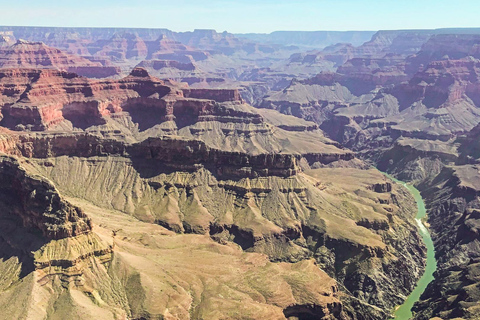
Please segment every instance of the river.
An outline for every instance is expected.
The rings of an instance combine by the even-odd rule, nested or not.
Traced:
[[[418,282],[415,288],[402,305],[397,308],[394,314],[394,320],[408,320],[413,317],[412,310],[411,310],[415,302],[417,302],[429,283],[434,280],[433,274],[437,268],[437,264],[435,258],[434,246],[429,232],[421,220],[426,217],[426,210],[424,202],[418,190],[413,186],[398,180],[388,175],[387,176],[396,182],[401,184],[409,190],[415,199],[417,205],[418,211],[415,219],[417,224],[418,229],[427,249],[427,254],[426,265],[424,273]]]

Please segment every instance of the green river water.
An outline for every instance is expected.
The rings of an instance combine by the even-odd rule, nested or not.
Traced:
[[[387,176],[396,182],[401,184],[409,190],[415,199],[418,210],[416,218],[415,218],[419,232],[424,242],[427,249],[427,257],[425,271],[423,275],[419,280],[413,292],[408,297],[402,305],[397,308],[394,314],[395,316],[393,320],[407,320],[411,319],[413,315],[411,310],[415,302],[417,302],[429,283],[434,279],[433,274],[437,268],[437,264],[435,258],[434,246],[429,231],[423,224],[422,220],[426,215],[425,205],[419,191],[413,186],[398,180],[388,175]]]

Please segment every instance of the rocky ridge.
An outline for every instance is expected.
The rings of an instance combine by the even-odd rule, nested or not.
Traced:
[[[23,40],[18,40],[14,45],[3,47],[0,51],[0,69],[17,68],[37,68],[56,69],[61,71],[74,72],[80,75],[95,77],[107,77],[114,76],[119,74],[119,69],[112,66],[104,66],[98,62],[93,62],[89,59],[54,48],[48,46],[41,42],[31,42]]]

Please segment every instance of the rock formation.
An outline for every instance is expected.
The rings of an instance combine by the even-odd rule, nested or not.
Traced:
[[[3,31],[1,32],[0,33],[0,48],[5,47],[7,47],[14,44],[15,42],[15,37],[13,36],[13,32],[9,31]]]
[[[45,238],[53,240],[76,236],[90,232],[92,227],[90,219],[84,213],[81,209],[71,205],[61,198],[53,185],[47,181],[30,176],[14,161],[7,158],[3,158],[1,164],[3,187],[2,192],[6,201],[3,205],[11,214],[18,215],[24,227],[40,230]]]
[[[30,42],[23,40],[18,40],[14,45],[3,47],[0,51],[0,69],[17,68],[37,68],[56,69],[62,71],[74,72],[81,75],[97,78],[101,78],[105,77],[114,76],[119,74],[119,69],[114,67],[103,67],[100,63],[91,61],[85,58],[73,54],[67,53],[55,48],[48,46],[41,42]]]

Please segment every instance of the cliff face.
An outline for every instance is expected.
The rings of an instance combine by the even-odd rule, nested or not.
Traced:
[[[450,318],[475,319],[479,318],[478,303],[478,210],[479,206],[478,179],[478,166],[480,155],[478,140],[479,128],[479,101],[478,34],[460,34],[461,30],[451,34],[435,35],[438,31],[412,32],[380,32],[368,43],[350,52],[354,57],[339,67],[335,73],[322,73],[314,77],[293,81],[285,90],[270,92],[258,106],[316,122],[328,136],[346,146],[358,151],[360,156],[373,161],[382,171],[386,171],[405,181],[411,181],[421,191],[427,205],[429,223],[434,241],[439,268],[433,281],[415,308],[415,319]],[[294,55],[297,61],[307,60],[315,62],[322,54]],[[371,227],[381,228],[381,223],[364,222]],[[362,57],[354,56],[363,50]]]
[[[429,222],[433,231],[433,236],[438,264],[438,269],[435,280],[428,288],[416,308],[418,312],[418,319],[427,319],[433,316],[444,318],[460,317],[466,319],[476,319],[480,315],[477,302],[479,278],[475,275],[478,269],[479,255],[478,251],[479,233],[479,202],[480,190],[478,168],[479,153],[478,142],[478,126],[465,135],[456,138],[459,156],[454,165],[445,166],[431,179],[424,182],[423,192],[430,204],[429,209]]]
[[[421,70],[431,62],[434,61],[450,59],[455,60],[462,59],[470,56],[479,60],[480,56],[479,46],[480,44],[480,36],[477,34],[437,34],[439,35],[434,35],[426,42],[422,46],[418,52],[407,59],[409,65],[409,69],[414,72]]]
[[[380,57],[390,53],[406,56],[407,55],[416,53],[429,38],[436,31],[432,30],[414,30],[410,31],[404,30],[394,30],[390,31],[379,31],[373,35],[371,40],[356,48],[356,56]]]
[[[409,78],[405,73],[405,64],[404,59],[400,56],[386,56],[382,58],[354,58],[347,61],[337,69],[337,72],[346,76],[351,81],[357,81],[358,83],[365,82],[369,82],[376,86],[386,86],[403,82],[408,80]]]
[[[220,200],[207,206],[210,213],[202,205],[200,199],[213,199],[203,194],[216,178],[202,169],[182,164],[190,157],[207,157],[202,161],[218,161],[219,167],[226,171],[231,160],[233,165],[258,164],[264,171],[266,166],[280,164],[279,160],[253,157],[209,151],[204,145],[172,140],[160,143],[154,139],[126,149],[132,153],[130,162],[126,157],[128,153],[121,149],[115,149],[120,143],[99,143],[102,139],[92,137],[76,138],[69,134],[43,137],[5,135],[3,142],[3,151],[18,152],[39,162],[21,159],[20,163],[9,158],[1,158],[0,175],[5,187],[0,188],[0,199],[2,226],[0,230],[0,256],[5,257],[0,264],[1,269],[10,268],[3,275],[0,298],[15,301],[6,308],[9,315],[47,317],[77,313],[92,319],[101,314],[103,318],[133,317],[156,318],[170,314],[183,318],[198,318],[190,315],[192,304],[205,303],[194,309],[196,313],[216,320],[218,309],[212,297],[224,292],[221,305],[229,305],[229,312],[281,319],[286,317],[310,315],[320,319],[340,319],[345,316],[337,282],[318,268],[312,260],[304,259],[296,263],[271,263],[263,255],[242,253],[240,248],[228,244],[219,238],[220,245],[210,239],[215,232],[208,220]],[[33,174],[51,168],[67,167],[75,171],[76,166],[63,161],[97,165],[106,160],[100,172],[93,174],[101,181],[108,170],[117,167],[119,176],[109,174],[114,185],[124,185],[131,194],[126,197],[131,200],[137,189],[130,184],[140,183],[144,190],[138,201],[124,203],[112,199],[119,195],[115,188],[107,187],[101,210],[81,202],[76,207],[64,199],[50,181]],[[79,180],[94,178],[89,173],[76,174],[77,180],[69,179],[56,182],[57,186],[70,181],[61,188],[73,196],[73,184],[89,194],[81,197],[97,204],[96,199],[90,197],[103,183],[84,183]],[[230,197],[228,206],[235,207],[230,192],[243,192],[241,186],[224,179],[214,191],[219,197]],[[226,222],[237,242],[242,244],[251,235],[247,226],[239,228]],[[185,203],[182,198],[169,200],[161,195],[163,191],[174,187],[182,194],[186,189],[191,194]],[[161,203],[166,205],[165,210],[152,221],[142,203],[149,203],[153,211]],[[133,208],[132,215],[144,221],[156,222],[157,227],[150,223],[141,223],[136,219],[131,220],[123,213],[104,210],[113,205],[125,212]],[[159,169],[171,172],[180,179],[176,182],[155,176]],[[161,224],[178,232],[201,233],[205,236],[175,236],[157,224]],[[180,224],[171,219],[177,212],[171,208],[177,200],[183,213],[178,217]],[[205,277],[215,279],[214,283],[185,290],[192,284],[201,283]],[[176,274],[175,279],[167,283],[161,280],[167,274]],[[41,308],[31,302],[41,295],[44,303]],[[71,299],[67,306],[52,308],[63,299]],[[257,230],[255,242],[259,241],[265,231]],[[173,256],[186,257],[174,262],[165,262]],[[239,292],[233,300],[225,292]],[[105,148],[87,148],[95,145],[95,140]],[[203,186],[195,192],[192,188],[198,182]],[[165,298],[177,292],[176,299],[170,300]],[[96,218],[95,229],[89,214]],[[178,248],[186,246],[190,255]],[[238,175],[238,170],[233,168],[231,176]],[[274,229],[280,238],[285,239],[281,232]],[[202,266],[192,272],[191,265]],[[146,292],[150,292],[151,299],[145,299]],[[162,290],[156,290],[157,284],[162,284]],[[121,172],[132,170],[126,177]],[[85,298],[93,295],[93,302]],[[290,255],[299,250],[290,249]],[[228,291],[222,290],[229,283]],[[78,206],[87,207],[86,212]],[[269,251],[265,248],[256,251]]]
[[[422,249],[408,231],[415,228],[407,222],[412,213],[408,198],[399,188],[393,196],[392,186],[377,174],[364,177],[362,170],[352,170],[362,181],[361,187],[369,196],[352,199],[358,206],[342,209],[344,205],[337,197],[337,188],[325,187],[327,177],[334,177],[344,170],[319,170],[301,175],[302,168],[332,165],[354,161],[352,153],[316,142],[315,149],[295,143],[298,153],[253,154],[249,152],[234,152],[210,147],[211,141],[188,140],[177,137],[149,138],[141,142],[128,144],[120,140],[104,138],[86,133],[29,134],[21,133],[3,135],[2,151],[31,158],[30,166],[39,173],[52,179],[62,191],[105,208],[120,210],[146,222],[159,224],[178,233],[203,234],[223,244],[234,242],[244,250],[267,254],[272,261],[296,262],[314,257],[332,277],[336,278],[359,298],[352,300],[348,297],[342,298],[342,305],[306,309],[301,304],[284,308],[285,315],[306,314],[353,318],[358,317],[358,308],[380,320],[404,297],[392,291],[396,284],[382,282],[379,278],[390,277],[401,282],[404,293],[409,291],[419,273],[417,258],[422,255]],[[228,120],[230,128],[238,120],[260,126],[264,118],[254,114],[238,112],[228,117],[213,113],[214,118],[206,123],[215,123]],[[390,224],[401,243],[411,243],[406,252],[401,246],[385,244],[382,239]],[[374,261],[376,266],[371,273],[365,273],[363,268],[350,272],[351,263],[368,264]],[[314,131],[291,131],[297,138],[319,135]],[[395,257],[398,251],[407,256],[411,266],[402,265]],[[388,268],[388,275],[378,276],[383,268]],[[271,146],[275,146],[274,133],[269,140]],[[345,212],[361,210],[353,217]],[[371,308],[369,303],[381,307],[381,311]],[[367,202],[373,210],[361,209]],[[364,281],[374,284],[374,288],[364,285]],[[348,225],[348,230],[340,228],[342,224]],[[78,178],[74,181],[68,178],[73,175]],[[281,134],[289,137],[289,130]],[[108,186],[100,181],[110,181]],[[393,211],[397,217],[389,216]]]
[[[142,38],[132,33],[125,32],[121,33],[116,33],[113,37],[108,40],[97,40],[92,46],[90,50],[94,56],[101,57],[105,56],[110,57],[114,60],[122,60],[134,58],[137,59],[143,59],[147,57],[148,53],[147,45],[145,43]]]
[[[269,34],[258,34],[254,33],[244,34],[237,34],[237,36],[247,38],[254,41],[279,44],[288,45],[294,45],[303,47],[320,49],[338,43],[348,43],[357,46],[362,44],[370,39],[374,32],[368,31],[276,31]]]
[[[466,134],[453,134],[442,141],[435,137],[410,138],[400,137],[396,140],[392,147],[381,152],[372,152],[369,156],[376,161],[380,169],[390,172],[405,181],[412,181],[421,191],[427,205],[428,221],[434,243],[438,267],[434,280],[427,288],[420,301],[415,306],[415,319],[430,319],[436,317],[444,319],[460,318],[465,319],[475,319],[479,317],[477,298],[478,294],[478,278],[475,274],[478,268],[478,200],[479,196],[478,173],[478,160],[480,156],[478,142],[478,124]],[[421,76],[424,82],[434,83],[441,82],[444,78],[450,79],[452,85],[444,87],[446,99],[456,101],[455,90],[464,90],[476,79],[475,59],[462,59],[436,62],[431,65],[442,67],[429,71]],[[467,94],[463,91],[460,99],[469,100]],[[437,71],[448,67],[449,71],[445,73]]]
[[[11,46],[4,46],[0,51],[0,68],[4,69],[13,68],[37,68],[54,69],[62,71],[74,72],[80,75],[96,78],[100,78],[118,75],[121,71],[115,67],[105,67],[98,62],[93,62],[83,57],[74,54],[68,53],[53,47],[48,46],[41,42],[30,42],[23,40],[19,40]]]
[[[119,80],[103,80],[95,81],[80,77],[74,74],[50,70],[24,70],[10,69],[1,71],[2,87],[2,125],[14,129],[18,124],[31,130],[45,130],[60,123],[66,119],[81,122],[102,123],[102,116],[119,114],[135,105],[138,101],[143,99],[160,113],[159,120],[168,119],[176,114],[176,109],[188,108],[199,109],[205,112],[214,105],[215,99],[221,102],[241,102],[239,95],[235,90],[197,91],[193,89],[185,90],[186,96],[183,88],[149,76],[144,69],[137,68],[132,71],[130,76]],[[205,94],[205,99],[188,99],[188,96],[197,97]]]
[[[191,32],[175,32],[165,29],[135,29],[113,28],[71,28],[27,27],[1,27],[2,31],[6,30],[18,39],[25,39],[29,41],[40,41],[58,48],[67,50],[71,53],[86,55],[94,55],[98,57],[107,57],[113,61],[120,62],[127,60],[157,59],[163,54],[182,54],[186,57],[190,56],[199,61],[204,60],[210,54],[232,55],[257,54],[263,55],[285,51],[292,51],[292,48],[283,45],[260,43],[245,39],[226,32],[218,33],[213,30],[195,30]]]
[[[65,70],[72,66],[98,67],[101,65],[92,62],[87,59],[67,53],[55,48],[48,46],[41,42],[30,42],[23,40],[18,40],[15,44],[0,51],[0,68],[53,68],[61,70]]]
[[[352,159],[351,153],[336,147],[317,130],[310,130],[302,123],[298,126],[288,118],[291,125],[277,130],[255,109],[243,103],[237,90],[221,89],[194,89],[149,77],[145,70],[137,68],[133,70],[129,77],[119,80],[109,80],[93,81],[70,74],[53,71],[13,70],[4,73],[3,81],[5,90],[2,97],[5,104],[2,112],[4,117],[1,124],[16,130],[58,130],[62,131],[85,130],[92,135],[131,143],[142,141],[151,136],[179,136],[183,139],[201,141],[211,149],[255,155],[273,153],[320,154],[311,157],[312,161],[328,162],[334,159]],[[23,134],[11,136],[25,142],[21,154],[28,155],[28,138]],[[85,150],[95,150],[103,143],[94,143],[95,139],[91,139],[94,145],[85,145]],[[282,115],[276,115],[276,123],[283,122]],[[45,141],[40,134],[38,141]],[[30,144],[35,142],[36,138],[32,138]],[[98,151],[84,151],[88,154]],[[290,128],[298,128],[292,132]]]
[[[400,114],[385,118],[382,122],[396,123],[392,127],[392,133],[403,136],[424,139],[435,139],[445,141],[451,139],[454,135],[467,132],[477,125],[479,121],[478,114],[478,92],[478,60],[471,58],[467,58],[459,60],[449,60],[433,62],[426,67],[424,71],[418,73],[406,84],[402,84],[390,89],[385,90],[385,93],[393,95],[397,100]]]
[[[477,225],[478,192],[476,164],[479,156],[477,139],[478,133],[478,62],[475,58],[475,36],[437,36],[424,47],[425,51],[407,60],[407,65],[424,58],[427,63],[407,82],[383,91],[397,98],[400,114],[376,120],[365,131],[378,134],[375,144],[359,146],[381,169],[393,173],[402,180],[414,182],[422,192],[428,206],[428,218],[435,246],[438,269],[432,282],[415,307],[415,319],[430,319],[434,317],[445,319],[459,318],[466,319],[477,319],[479,314],[476,301],[478,296],[477,257],[478,234]],[[436,57],[442,60],[429,62]],[[442,57],[434,56],[441,53]]]
[[[174,68],[180,70],[187,71],[191,71],[195,70],[195,67],[193,63],[183,63],[173,60],[150,60],[146,61],[142,61],[138,66],[139,67],[147,68],[151,68],[155,70],[159,70],[169,68]]]
[[[93,233],[93,223],[83,210],[67,201],[50,181],[42,177],[32,174],[18,161],[12,158],[2,156],[0,160],[0,177],[2,184],[0,191],[1,222],[0,235],[0,268],[4,271],[0,287],[0,296],[3,301],[11,301],[5,311],[8,316],[21,317],[28,314],[32,317],[40,317],[46,314],[47,310],[29,302],[41,295],[45,304],[52,304],[60,292],[53,283],[60,283],[82,290],[80,283],[88,278],[95,266],[103,268],[105,264],[111,261],[111,247]],[[17,307],[23,304],[23,308]]]
[[[262,61],[262,66],[276,63],[279,59],[288,58],[292,53],[300,51],[298,47],[259,43],[224,32],[220,33],[210,30],[197,30],[193,32],[174,32],[164,29],[83,28],[11,27],[0,27],[3,33],[12,35],[2,42],[2,47],[11,45],[11,39],[24,39],[31,43],[44,43],[47,50],[28,50],[29,54],[10,52],[5,59],[16,65],[6,65],[6,67],[56,68],[91,78],[118,78],[128,75],[135,66],[145,67],[153,75],[162,79],[169,79],[194,85],[199,88],[238,88],[236,81],[245,72],[257,67],[255,61]],[[69,69],[49,66],[48,60],[69,60]],[[297,69],[293,66],[288,76],[278,75],[282,86],[292,78]],[[308,72],[308,66],[302,67],[311,75],[315,73]],[[80,60],[94,65],[80,64]],[[38,61],[29,61],[36,56]],[[46,60],[38,60],[44,56]],[[324,70],[322,66],[317,72]],[[17,59],[22,64],[16,64]]]
[[[0,33],[0,48],[3,47],[7,47],[14,44],[15,42],[15,38],[12,31],[3,31],[1,32]]]
[[[469,94],[476,100],[475,88],[478,84],[478,79],[480,61],[472,58],[465,58],[460,60],[445,60],[433,62],[427,65],[423,71],[415,74],[406,86],[399,86],[398,90],[404,90],[403,92],[395,90],[394,94],[399,100],[411,98],[413,102],[420,101],[429,108],[438,108],[443,105],[454,104],[465,96]],[[417,97],[407,94],[417,92]],[[409,105],[403,104],[401,106],[403,109]]]
[[[6,158],[2,158],[0,167],[2,180],[2,192],[4,201],[3,206],[10,212],[19,216],[22,222],[24,227],[37,229],[41,231],[44,237],[50,240],[53,240],[76,236],[90,232],[92,228],[91,221],[80,208],[71,205],[60,197],[54,186],[47,180],[30,176],[13,160]]]

